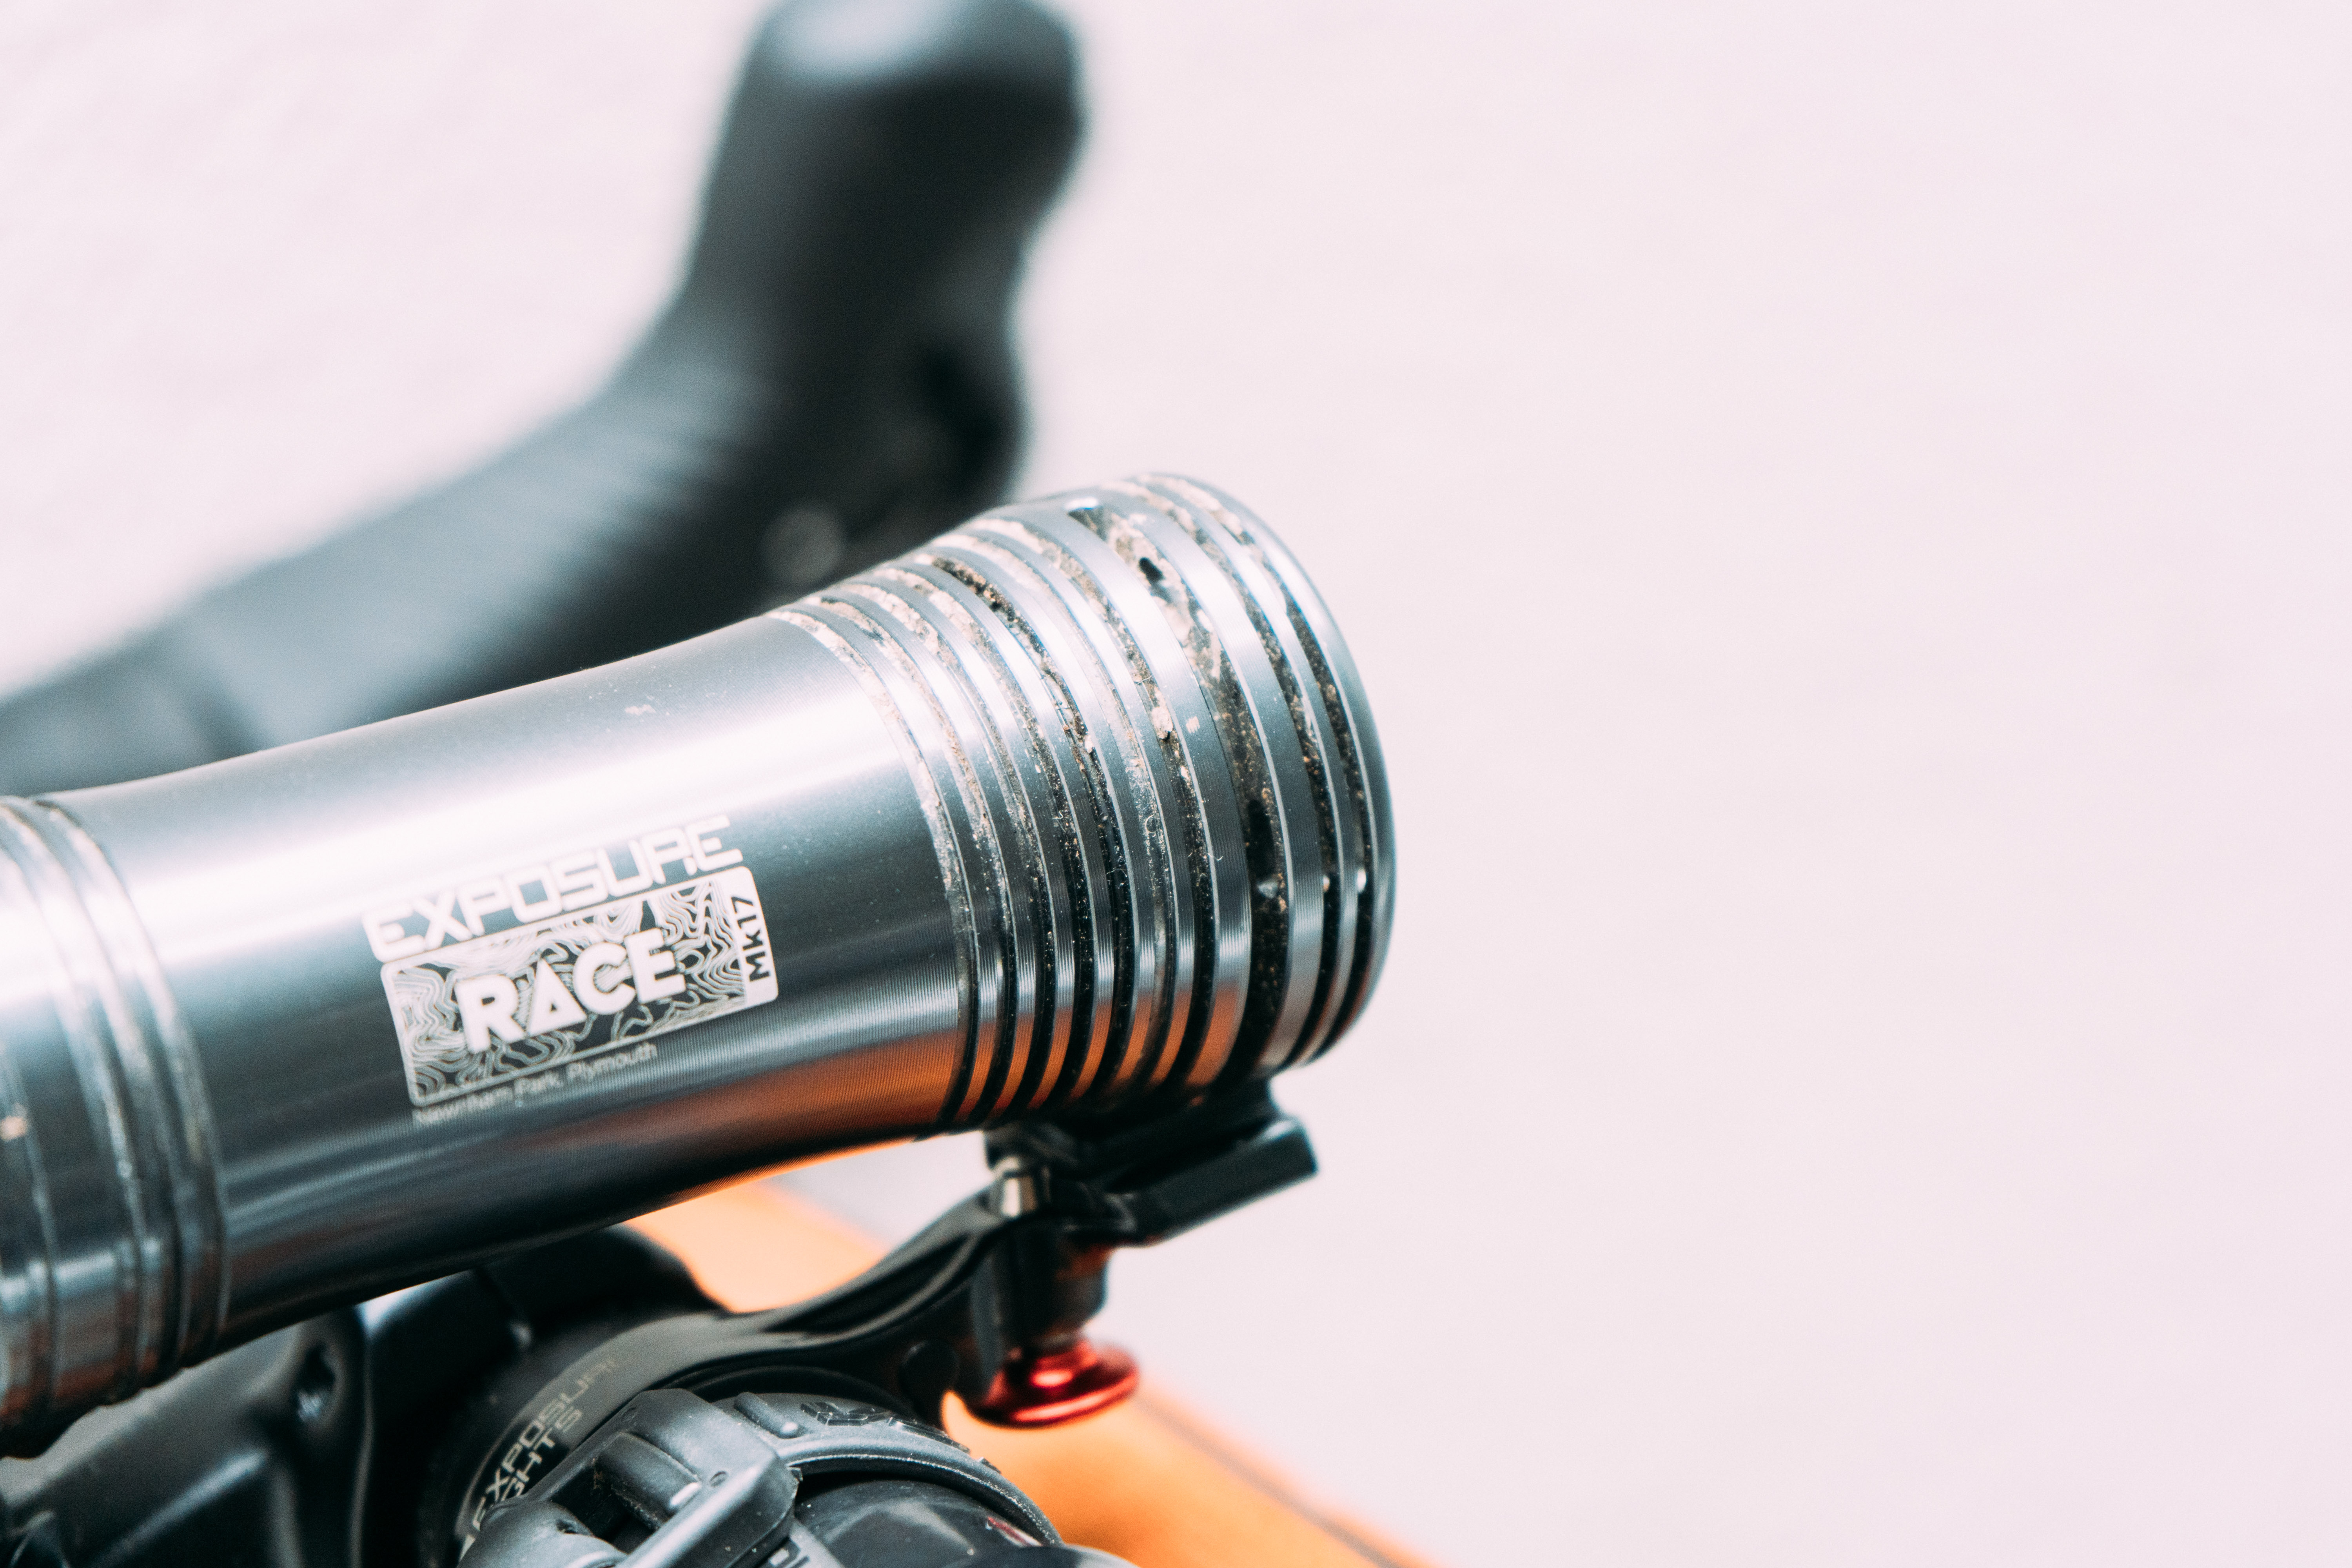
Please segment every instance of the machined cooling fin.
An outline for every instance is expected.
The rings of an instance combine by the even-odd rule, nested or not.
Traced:
[[[1187,479],[1153,475],[991,511],[910,554],[770,614],[811,634],[847,667],[892,731],[922,800],[959,937],[963,1053],[940,1110],[941,1126],[963,1126],[1163,1094],[1185,1096],[1310,1060],[1339,1037],[1370,992],[1382,959],[1393,891],[1392,830],[1375,732],[1345,644],[1301,569],[1262,522],[1225,494]]]

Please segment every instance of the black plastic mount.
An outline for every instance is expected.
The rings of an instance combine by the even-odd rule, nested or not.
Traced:
[[[746,1315],[717,1311],[676,1261],[625,1229],[583,1236],[280,1331],[80,1420],[40,1458],[0,1461],[0,1561],[11,1568],[121,1567],[227,1560],[286,1568],[448,1568],[499,1504],[559,1473],[642,1394],[678,1389],[732,1423],[749,1419],[742,1394],[852,1411],[866,1459],[894,1434],[934,1446],[945,1393],[977,1401],[1024,1349],[1074,1339],[1104,1300],[1104,1267],[1115,1248],[1163,1240],[1314,1173],[1305,1131],[1255,1087],[1144,1122],[1001,1130],[986,1140],[996,1179],[856,1280],[803,1303]],[[1026,1505],[996,1500],[987,1508],[1050,1544],[1019,1548],[1006,1568],[1108,1561],[1052,1542]],[[577,1535],[552,1562],[580,1568],[635,1559],[607,1537]],[[806,1447],[780,1453],[805,1479],[824,1471]],[[604,1473],[626,1470],[627,1449]]]
[[[623,1332],[561,1363],[530,1357],[510,1374],[540,1377],[535,1394],[514,1404],[457,1498],[451,1547],[463,1551],[499,1504],[521,1497],[643,1390],[687,1389],[709,1401],[780,1389],[858,1399],[936,1429],[949,1391],[977,1408],[1022,1355],[1073,1342],[1106,1300],[1105,1268],[1116,1247],[1154,1244],[1313,1174],[1316,1162],[1304,1129],[1277,1107],[1261,1084],[1144,1122],[1077,1131],[1036,1124],[989,1134],[995,1179],[857,1279],[810,1300],[758,1313],[674,1315]]]
[[[989,1132],[984,1143],[1001,1191],[1008,1179],[1042,1178],[1041,1207],[1073,1237],[1109,1246],[1141,1246],[1158,1243],[1316,1173],[1315,1157],[1303,1127],[1276,1106],[1266,1087],[1260,1082],[1171,1115],[1134,1123],[1107,1123],[1086,1128],[1047,1121],[1024,1123]]]

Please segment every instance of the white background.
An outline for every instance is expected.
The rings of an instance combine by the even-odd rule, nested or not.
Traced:
[[[2352,1553],[2352,1063],[2347,1063],[2352,535],[2347,535],[2352,30],[2337,7],[2255,4],[1669,6],[1104,4],[1082,10],[1095,122],[1084,171],[1035,260],[1024,317],[1038,426],[1024,489],[1055,489],[1144,466],[1192,470],[1236,490],[1286,532],[1349,628],[1385,735],[1403,845],[1401,909],[1384,990],[1349,1047],[1286,1087],[1325,1154],[1320,1180],[1117,1269],[1114,1327],[1159,1375],[1336,1500],[1454,1563],[2338,1563]],[[0,28],[0,679],[24,679],[105,643],[194,589],[469,459],[593,384],[667,288],[750,5],[18,4]],[[816,1184],[886,1228],[980,1174],[954,1145],[829,1168]]]

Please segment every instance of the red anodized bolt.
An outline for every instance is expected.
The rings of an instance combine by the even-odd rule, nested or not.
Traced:
[[[1016,1428],[1035,1428],[1061,1424],[1097,1413],[1129,1396],[1139,1384],[1139,1372],[1132,1357],[1121,1350],[1078,1337],[1064,1348],[1045,1352],[1015,1351],[982,1398],[970,1406],[972,1415],[988,1424]]]

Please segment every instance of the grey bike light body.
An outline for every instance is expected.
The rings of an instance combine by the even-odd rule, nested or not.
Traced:
[[[1392,837],[1377,741],[1343,641],[1296,562],[1240,505],[1196,482],[1157,477],[992,511],[901,559],[771,614],[631,661],[177,774],[0,806],[0,1428],[25,1439],[263,1330],[796,1155],[948,1129],[1171,1104],[1308,1059],[1349,1026],[1377,977],[1391,915]]]

